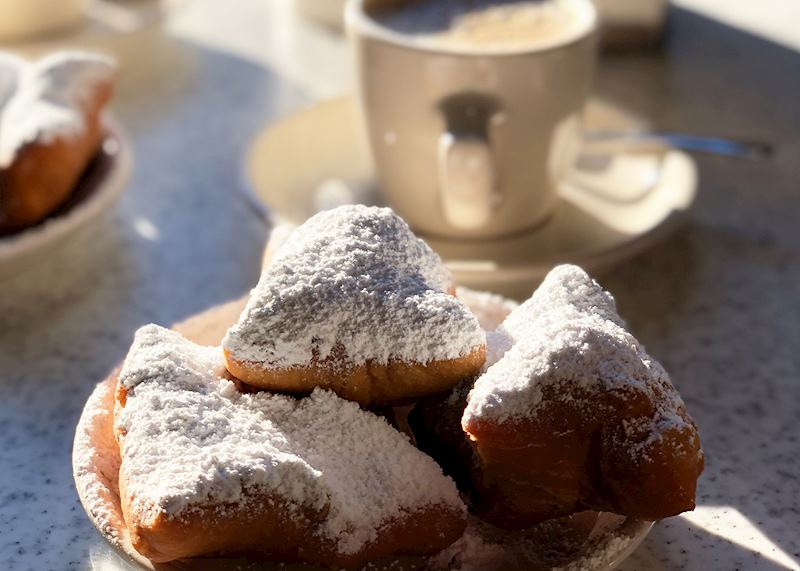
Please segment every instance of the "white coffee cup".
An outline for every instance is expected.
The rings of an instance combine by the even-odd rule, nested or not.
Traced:
[[[348,0],[345,13],[348,33],[355,52],[360,100],[381,190],[391,206],[417,230],[430,235],[459,238],[499,237],[530,229],[545,221],[556,205],[558,184],[575,161],[580,141],[580,116],[590,91],[596,52],[596,12],[590,0],[552,0],[569,12],[568,24],[542,35],[514,42],[456,41],[410,32],[386,24],[384,16],[414,0]]]

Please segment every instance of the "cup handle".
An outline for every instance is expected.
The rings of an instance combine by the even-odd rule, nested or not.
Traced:
[[[490,145],[484,136],[473,134],[456,134],[449,131],[440,135],[438,146],[438,160],[439,182],[444,217],[450,225],[463,230],[471,230],[481,228],[489,222],[496,202],[496,173]]]

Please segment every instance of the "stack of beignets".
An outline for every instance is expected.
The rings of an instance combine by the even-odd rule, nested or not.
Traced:
[[[454,484],[437,465],[383,419],[357,405],[413,400],[451,387],[482,369],[486,338],[475,316],[450,293],[450,279],[439,258],[389,209],[348,206],[317,215],[295,231],[266,269],[238,323],[224,340],[228,370],[221,349],[197,346],[177,334],[153,325],[141,328],[119,374],[114,427],[122,458],[119,481],[124,516],[134,548],[157,563],[214,552],[258,551],[276,560],[347,567],[394,554],[434,554],[460,537],[466,524],[466,509]],[[263,391],[263,386],[305,398]]]
[[[0,234],[16,231],[37,223],[60,207],[69,197],[79,178],[99,149],[103,138],[102,111],[112,95],[115,66],[109,58],[95,54],[80,52],[57,52],[32,63],[9,54],[0,53]]]
[[[441,458],[471,494],[474,510],[484,519],[502,527],[517,528],[587,509],[610,511],[651,521],[693,509],[696,481],[704,465],[697,430],[665,371],[622,326],[612,298],[576,266],[560,266],[552,271],[531,298],[512,312],[490,339],[490,353],[498,356],[483,375],[448,395],[417,404],[411,426],[428,437],[417,442]]]
[[[440,259],[389,209],[349,206],[318,214],[292,232],[274,252],[237,323],[228,331],[221,348],[195,346],[175,332],[152,325],[140,329],[118,376],[114,428],[121,455],[119,484],[123,514],[134,548],[156,563],[216,552],[259,552],[279,561],[348,566],[397,554],[433,555],[461,536],[466,524],[466,508],[454,483],[434,461],[382,418],[362,408],[417,402],[411,420],[419,446],[436,458],[469,497],[476,515],[503,527],[520,527],[585,509],[606,510],[652,520],[692,508],[702,458],[697,433],[666,373],[623,328],[612,298],[575,266],[556,267],[530,300],[513,310],[496,330],[486,334],[471,311],[453,295],[454,287]]]

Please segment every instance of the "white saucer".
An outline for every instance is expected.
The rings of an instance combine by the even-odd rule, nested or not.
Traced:
[[[24,268],[45,258],[45,254],[60,246],[80,232],[88,231],[101,214],[109,209],[125,189],[132,168],[132,155],[130,144],[117,124],[110,120],[107,126],[107,135],[99,152],[80,179],[67,203],[39,224],[16,233],[0,237],[0,279],[8,278]]]
[[[421,236],[443,257],[458,284],[477,289],[489,290],[519,299],[528,297],[552,266],[562,262],[576,263],[595,275],[644,250],[669,233],[695,199],[697,184],[696,166],[689,156],[672,148],[581,157],[582,169],[572,182],[561,185],[562,202],[548,222],[527,233],[499,239],[466,242]],[[261,214],[275,222],[301,223],[316,211],[348,203],[383,204],[383,200],[376,188],[365,138],[360,130],[355,102],[350,97],[331,100],[301,111],[267,127],[253,142],[246,163],[252,201]],[[588,128],[627,129],[642,127],[635,120],[609,105],[597,100],[590,102],[586,119]]]

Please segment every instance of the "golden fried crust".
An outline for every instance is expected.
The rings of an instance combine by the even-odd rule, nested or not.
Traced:
[[[270,560],[290,563],[303,562],[324,566],[351,567],[393,555],[428,555],[436,553],[460,537],[465,527],[463,516],[444,506],[431,506],[414,514],[402,515],[384,525],[375,540],[360,551],[350,554],[339,553],[332,542],[323,540],[313,532],[322,515],[290,508],[285,502],[268,496],[254,497],[249,510],[222,505],[203,506],[179,518],[156,517],[154,521],[144,522],[130,511],[131,499],[125,489],[125,478],[121,473],[120,486],[123,513],[133,546],[141,554],[156,563],[215,553],[253,553]]]
[[[627,514],[642,519],[653,520],[672,516],[695,508],[696,482],[704,467],[703,457],[700,452],[700,441],[694,421],[687,417],[688,424],[681,427],[670,427],[662,432],[659,440],[647,446],[645,459],[631,458],[630,451],[618,444],[620,440],[619,427],[606,430],[603,435],[604,443],[600,466],[603,481],[608,489],[608,495],[614,499],[614,503]],[[636,437],[639,442],[647,440],[647,434],[641,434]],[[632,470],[630,466],[636,466],[639,470]],[[604,498],[598,498],[599,505]]]
[[[179,518],[170,518],[160,514],[151,521],[144,521],[130,510],[133,499],[127,491],[127,478],[122,471],[119,480],[122,510],[133,548],[152,561],[158,563],[210,553],[255,550],[279,561],[300,561],[299,547],[310,540],[300,517],[293,519],[282,515],[288,513],[287,506],[267,496],[253,499],[254,507],[247,511],[231,511],[230,506],[218,505],[203,506]]]
[[[451,395],[433,397],[419,402],[411,416],[411,425],[421,449],[435,457],[470,497],[473,510],[483,519],[504,528],[517,529],[587,509],[612,512],[645,520],[656,520],[694,509],[697,478],[704,468],[697,427],[683,409],[677,412],[684,423],[655,426],[650,422],[656,410],[654,398],[640,391],[598,395],[574,393],[572,400],[556,398],[552,388],[545,388],[543,399],[549,406],[537,417],[500,424],[468,419],[463,428],[460,423],[468,391],[464,388]],[[665,398],[672,387],[656,386],[656,399]]]
[[[485,361],[485,346],[481,346],[464,356],[456,359],[433,361],[423,364],[393,360],[384,366],[369,362],[361,365],[348,365],[342,350],[334,350],[331,356],[321,361],[313,362],[307,366],[284,369],[269,369],[260,364],[234,359],[226,349],[225,356],[227,369],[236,377],[248,384],[268,390],[298,394],[309,393],[316,387],[329,389],[344,399],[357,402],[364,406],[388,406],[406,403],[425,396],[449,390],[463,380],[477,374]]]
[[[68,198],[81,175],[100,147],[104,135],[101,120],[102,110],[111,97],[113,88],[111,82],[96,88],[84,114],[86,131],[66,137],[57,137],[52,142],[34,141],[23,146],[10,166],[0,170],[0,187],[3,199],[0,209],[0,233],[16,231],[37,223],[60,207]]]
[[[679,410],[680,424],[653,425],[657,399],[668,398],[664,392],[675,388],[663,386],[657,389],[655,399],[644,392],[633,390],[602,394],[583,394],[576,389],[571,399],[561,399],[544,389],[543,400],[549,403],[542,415],[500,425],[469,419],[463,426],[479,459],[480,477],[472,480],[478,489],[478,509],[487,520],[504,527],[524,527],[551,518],[586,509],[612,512],[648,520],[655,520],[675,515],[694,508],[696,483],[703,468],[703,458],[696,426],[683,409]]]

